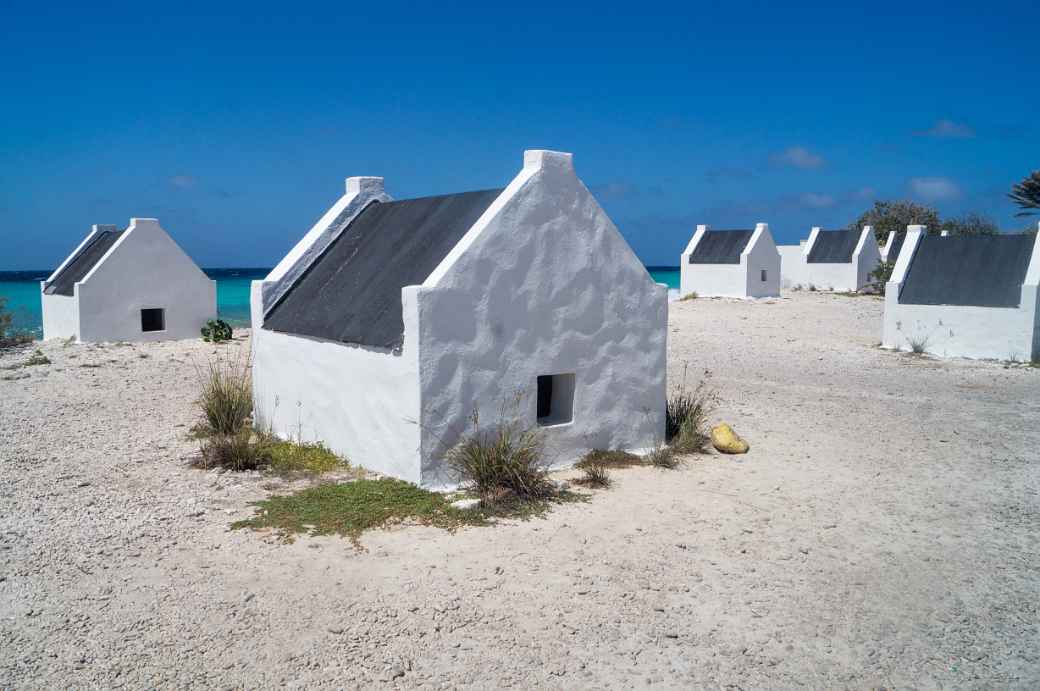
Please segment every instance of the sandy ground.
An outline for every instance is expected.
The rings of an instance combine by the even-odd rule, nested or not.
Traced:
[[[52,365],[0,371],[0,663],[0,687],[349,687],[690,688],[1038,687],[1040,680],[1040,369],[964,361],[942,362],[878,350],[881,304],[878,300],[804,293],[758,305],[705,299],[672,304],[669,348],[671,381],[709,379],[722,396],[716,418],[731,422],[753,445],[746,457],[696,457],[679,470],[633,469],[614,472],[615,485],[586,503],[558,507],[547,518],[449,533],[409,526],[365,535],[361,554],[340,538],[301,539],[290,545],[227,526],[273,487],[269,478],[198,471],[187,467],[196,445],[184,437],[194,418],[195,367],[216,349],[200,342],[127,346],[43,345]],[[25,360],[26,352],[0,356],[0,367]],[[229,348],[248,349],[245,337]]]

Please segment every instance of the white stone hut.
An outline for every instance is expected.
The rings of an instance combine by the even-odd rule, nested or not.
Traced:
[[[813,227],[808,239],[803,246],[800,258],[796,257],[798,267],[791,267],[790,274],[799,277],[806,288],[811,287],[821,290],[849,292],[862,290],[871,280],[870,275],[877,267],[881,260],[880,251],[871,226],[865,226],[860,230],[824,230],[818,227]]]
[[[75,337],[78,342],[151,341],[197,338],[203,325],[216,316],[216,286],[153,218],[132,218],[124,231],[113,225],[93,225],[90,233],[47,280],[41,282],[43,339]]]
[[[258,421],[280,436],[321,442],[361,466],[428,487],[451,487],[458,482],[444,464],[444,454],[466,434],[505,422],[543,430],[549,462],[557,467],[572,463],[592,448],[647,449],[663,441],[666,388],[667,287],[656,284],[576,173],[569,153],[525,151],[523,169],[505,188],[394,201],[384,191],[382,178],[347,178],[345,193],[252,293],[254,394]]]
[[[749,298],[778,297],[780,290],[780,255],[766,223],[758,223],[754,230],[715,230],[700,224],[680,258],[680,297],[695,293],[699,296]]]
[[[944,236],[928,235],[924,226],[910,226],[886,289],[882,347],[901,350],[919,350],[943,357],[960,357],[1026,361],[1040,359],[1040,288],[1040,235],[1010,234],[991,236]]]

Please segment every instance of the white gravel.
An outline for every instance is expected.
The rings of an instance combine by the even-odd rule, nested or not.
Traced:
[[[305,538],[287,546],[267,535],[227,528],[279,483],[258,475],[219,474],[189,468],[196,370],[218,348],[201,342],[123,346],[42,345],[52,365],[0,370],[0,688],[118,687],[462,687],[577,688],[803,687],[1036,688],[1040,680],[1040,369],[964,361],[944,362],[878,350],[881,304],[877,299],[802,293],[758,304],[702,299],[670,305],[670,374],[694,384],[706,373],[723,398],[716,419],[729,421],[752,446],[745,457],[695,457],[681,470],[633,469],[614,472],[615,485],[586,503],[560,506],[546,518],[451,533],[407,526],[363,535],[364,553],[339,538]],[[0,354],[0,368],[18,364],[32,351]],[[227,349],[246,352],[244,333]]]

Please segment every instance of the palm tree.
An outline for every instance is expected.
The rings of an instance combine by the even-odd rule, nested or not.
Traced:
[[[1016,216],[1028,216],[1034,214],[1036,210],[1040,210],[1040,171],[1033,171],[1029,177],[1014,185],[1011,192],[1008,196],[1022,209]]]

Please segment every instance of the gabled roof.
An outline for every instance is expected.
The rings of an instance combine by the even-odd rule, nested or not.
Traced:
[[[887,255],[887,261],[894,262],[898,259],[899,254],[906,238],[906,232],[895,232],[892,242]]]
[[[861,234],[862,230],[820,230],[818,234],[807,259],[807,263],[850,263]]]
[[[1033,250],[1034,236],[1022,234],[986,236],[947,236],[926,235],[920,238],[900,290],[899,304],[950,305],[993,307],[1019,307],[1021,299],[1021,292]]]
[[[112,230],[98,231],[87,245],[59,272],[49,284],[44,292],[50,295],[54,294],[69,296],[74,295],[74,284],[82,280],[94,267],[122,235],[124,231]]]
[[[388,202],[373,201],[359,213],[270,310],[263,324],[265,329],[375,347],[395,349],[403,344],[403,326],[401,290],[404,286],[422,284],[503,190],[496,189]]]
[[[716,230],[708,229],[701,237],[689,258],[689,264],[739,264],[741,254],[746,247],[754,232],[753,230]]]

